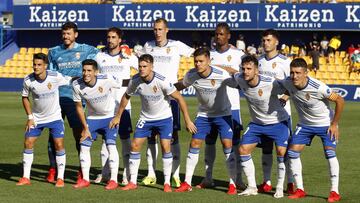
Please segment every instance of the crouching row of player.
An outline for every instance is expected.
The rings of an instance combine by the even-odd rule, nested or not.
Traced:
[[[136,93],[140,95],[142,105],[140,118],[137,124],[132,144],[129,163],[130,167],[130,182],[121,190],[131,190],[137,188],[137,173],[140,162],[140,149],[142,144],[154,129],[160,135],[163,154],[164,192],[171,192],[170,181],[172,158],[170,147],[172,117],[168,96],[172,97],[178,101],[182,111],[188,131],[193,134],[187,158],[185,180],[175,192],[183,192],[192,190],[191,182],[194,171],[198,161],[201,144],[211,130],[215,130],[220,134],[230,181],[228,193],[233,195],[237,192],[235,181],[236,177],[235,164],[235,159],[240,159],[242,167],[247,179],[248,187],[238,195],[256,195],[255,169],[251,156],[253,150],[264,136],[274,140],[276,144],[278,165],[278,181],[274,197],[278,198],[283,197],[283,187],[285,176],[285,169],[284,158],[287,150],[289,137],[288,122],[289,116],[278,99],[278,95],[286,94],[292,98],[299,115],[299,123],[294,134],[291,138],[288,153],[290,160],[290,168],[294,176],[297,189],[289,198],[300,198],[305,196],[304,188],[302,182],[300,154],[306,144],[310,143],[314,135],[319,135],[323,141],[325,154],[329,162],[332,189],[328,201],[336,201],[340,200],[338,189],[339,167],[335,152],[336,142],[339,136],[338,123],[344,104],[343,99],[322,82],[307,76],[306,62],[301,59],[295,59],[291,64],[291,76],[281,82],[258,74],[258,62],[255,57],[247,56],[242,59],[242,73],[237,73],[230,71],[232,75],[220,68],[210,66],[210,55],[208,50],[201,48],[194,52],[194,60],[195,68],[190,70],[183,80],[173,85],[160,75],[152,71],[153,58],[149,55],[142,55],[139,60],[139,73],[132,78],[126,93],[123,97],[117,114],[113,117],[114,102],[109,95],[111,88],[119,87],[120,82],[102,75],[96,76],[96,62],[87,59],[83,63],[83,78],[73,81],[74,95],[78,115],[83,125],[80,159],[84,179],[73,187],[80,188],[89,186],[90,152],[92,141],[96,137],[96,133],[105,134],[105,138],[109,152],[109,163],[111,171],[111,179],[106,187],[111,190],[117,187],[118,157],[115,145],[116,129],[119,124],[121,115],[132,94]],[[239,150],[240,157],[235,157],[232,148],[232,136],[231,105],[226,93],[226,86],[241,88],[246,97],[251,117],[251,121],[242,138]],[[24,156],[24,179],[29,180],[34,135],[39,135],[42,128],[51,126],[43,126],[38,121],[35,128],[30,115],[27,126]],[[195,89],[199,104],[198,113],[194,125],[190,120],[185,102],[176,89],[181,90],[192,85]],[[48,79],[45,75],[57,74],[48,72],[41,78],[36,72],[36,63],[34,58],[34,73],[25,79],[25,86],[31,83],[42,86],[42,90],[51,89],[52,85],[45,85]],[[61,143],[56,149],[60,157],[66,155],[62,145],[61,132],[59,137],[53,134],[56,143]],[[87,101],[89,113],[86,121],[84,116],[81,103],[81,98]],[[24,103],[27,114],[36,116],[35,103],[32,113],[29,106]],[[328,101],[336,102],[335,114],[333,117]],[[57,186],[63,186],[63,173],[59,172]],[[60,165],[64,166],[66,162],[59,159],[58,170],[63,170]],[[37,94],[38,98],[45,98],[47,94]],[[24,90],[23,100],[27,101],[27,94]],[[27,87],[28,90],[35,91],[35,88]]]

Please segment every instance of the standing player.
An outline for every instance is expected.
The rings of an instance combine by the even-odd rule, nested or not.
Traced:
[[[49,69],[57,71],[61,73],[65,76],[77,77],[81,77],[82,68],[81,66],[81,62],[86,59],[95,57],[98,51],[96,48],[85,44],[80,44],[76,43],[76,39],[78,36],[78,29],[76,24],[72,22],[66,22],[61,28],[63,44],[52,48],[49,51]],[[66,116],[73,133],[76,143],[76,148],[78,152],[80,152],[80,140],[82,128],[81,127],[81,123],[77,117],[75,107],[72,96],[72,89],[70,85],[61,87],[59,90],[60,94],[60,103],[62,116],[63,118]],[[54,177],[56,172],[55,167],[55,160],[53,154],[54,153],[52,139],[48,138],[50,139],[49,146],[49,150],[50,168],[49,173],[47,179],[50,182],[54,181]],[[81,179],[81,173],[78,173],[78,180]]]
[[[226,71],[210,66],[210,52],[205,48],[199,48],[194,53],[194,61],[195,67],[186,73],[183,81],[176,84],[179,90],[181,90],[192,85],[195,89],[199,105],[197,117],[195,122],[198,132],[193,134],[187,158],[185,180],[177,190],[174,191],[179,192],[192,191],[192,177],[198,161],[200,148],[202,143],[210,132],[212,128],[218,132],[219,132],[222,144],[226,162],[226,166],[229,174],[230,180],[228,194],[236,194],[235,175],[236,177],[234,155],[232,151],[232,136],[233,138],[231,111],[231,104],[228,98],[226,86],[223,82],[231,76]]]
[[[154,32],[155,40],[147,42],[144,46],[144,52],[153,56],[154,58],[154,71],[166,77],[171,83],[176,83],[180,60],[180,56],[184,56],[189,57],[193,53],[194,49],[179,41],[171,40],[166,37],[169,30],[167,21],[163,18],[160,18],[154,21]],[[171,144],[171,148],[173,155],[173,186],[178,187],[180,186],[180,180],[179,176],[180,168],[180,147],[178,139],[178,132],[180,129],[180,117],[179,106],[175,100],[171,100],[171,105],[173,117],[173,140]],[[146,185],[155,184],[156,182],[156,177],[155,172],[158,149],[155,136],[153,136],[148,142],[147,156],[148,170],[148,175],[143,179],[142,183]]]
[[[259,75],[258,64],[258,60],[253,56],[247,56],[242,59],[242,73],[236,73],[234,76],[235,84],[230,85],[234,87],[239,86],[243,92],[248,104],[251,120],[242,138],[240,148],[240,158],[243,169],[248,181],[248,188],[238,195],[246,196],[253,195],[257,195],[257,191],[255,177],[255,169],[251,155],[257,144],[262,142],[264,136],[265,137],[272,140],[276,143],[276,147],[278,164],[278,180],[276,189],[275,198],[279,198],[283,197],[283,185],[285,177],[285,170],[284,157],[286,153],[286,149],[288,142],[289,135],[288,122],[289,116],[285,109],[282,106],[277,95],[282,93],[277,82],[272,78]]]
[[[302,174],[302,166],[300,158],[300,155],[306,145],[309,145],[315,135],[319,136],[322,140],[326,159],[328,160],[329,166],[331,186],[330,194],[328,198],[328,202],[335,202],[341,199],[338,189],[339,179],[339,163],[335,153],[337,142],[339,139],[339,132],[338,125],[342,111],[344,106],[344,102],[343,98],[334,92],[324,83],[311,77],[307,76],[307,65],[304,59],[299,58],[293,60],[290,65],[291,69],[290,77],[280,83],[285,87],[294,103],[299,116],[299,122],[291,139],[288,154],[290,161],[290,167],[294,177],[297,189],[295,193],[288,198],[295,199],[302,198],[306,196],[303,185]],[[330,107],[329,102],[330,101],[335,103],[335,114]]]
[[[109,75],[98,75],[98,66],[95,60],[87,59],[82,62],[83,68],[82,77],[74,81],[72,85],[73,87],[73,96],[76,108],[76,113],[82,125],[82,129],[80,143],[81,147],[80,154],[80,160],[83,177],[76,185],[72,186],[77,189],[87,187],[90,185],[89,178],[89,174],[91,163],[90,149],[92,145],[93,140],[96,140],[98,133],[104,136],[108,152],[109,152],[109,166],[111,175],[110,180],[105,188],[105,189],[110,190],[117,188],[118,185],[117,180],[119,161],[118,153],[116,145],[117,132],[117,128],[109,128],[109,124],[114,116],[115,100],[112,94],[112,88],[120,88],[122,82],[114,77]],[[86,101],[86,103],[88,110],[88,115],[86,119],[85,118],[82,104],[82,100]]]
[[[22,94],[22,102],[28,118],[25,129],[26,130],[23,157],[23,176],[16,185],[30,185],[30,173],[33,160],[33,148],[38,136],[39,136],[44,128],[49,128],[50,133],[50,137],[54,140],[56,153],[56,161],[58,170],[57,179],[55,186],[58,187],[64,187],[64,174],[66,159],[63,137],[64,139],[64,124],[61,115],[61,111],[59,101],[59,86],[65,85],[70,82],[59,73],[51,71],[46,71],[48,60],[46,55],[42,53],[36,53],[33,58],[33,66],[34,72],[25,77],[24,80]],[[29,99],[31,93],[33,100],[33,106],[32,108]]]
[[[227,23],[219,23],[216,28],[215,33],[215,49],[210,51],[211,65],[224,68],[230,68],[234,69],[238,71],[240,67],[241,63],[241,59],[244,55],[243,51],[240,50],[233,47],[228,43],[231,37],[230,33],[230,29]],[[231,105],[232,118],[233,128],[232,128],[234,133],[233,138],[233,150],[235,154],[237,175],[236,180],[236,185],[244,189],[246,189],[242,181],[241,174],[241,164],[239,159],[238,161],[238,145],[240,141],[240,133],[243,128],[241,119],[240,108],[240,101],[239,90],[231,87],[227,87],[227,92]],[[215,160],[216,154],[216,141],[218,132],[215,131],[205,138],[206,145],[205,148],[205,169],[206,171],[204,180],[196,187],[203,188],[210,187],[214,185],[213,181],[212,176],[213,165]]]
[[[136,56],[130,53],[132,55],[129,55],[121,50],[120,45],[122,38],[122,32],[119,28],[114,27],[107,29],[107,46],[104,51],[97,54],[95,59],[99,66],[99,73],[111,75],[119,79],[130,79],[130,71],[131,67],[137,68],[138,64],[138,60]],[[121,124],[118,131],[120,138],[122,146],[122,154],[124,169],[122,183],[124,185],[128,184],[129,172],[129,160],[131,143],[130,142],[130,133],[132,132],[131,117],[131,105],[129,101],[121,118]],[[108,153],[104,139],[101,150],[101,160],[103,168],[102,173],[103,174],[99,174],[95,182],[99,183],[102,179],[106,181],[109,177],[108,162]],[[114,89],[113,94],[116,102],[115,113],[116,113],[120,103],[120,100],[126,91],[126,87],[122,87],[119,89]]]
[[[289,76],[290,72],[290,67],[289,65],[291,61],[285,56],[279,53],[277,49],[279,42],[279,35],[277,31],[272,29],[267,29],[262,34],[262,41],[263,47],[265,54],[259,57],[259,73],[262,75],[274,78],[279,80],[284,79]],[[259,187],[259,192],[269,192],[272,190],[271,181],[271,173],[273,158],[272,154],[273,148],[273,141],[269,139],[264,138],[263,142],[258,146],[262,148],[262,159],[263,179],[263,183]],[[292,195],[294,191],[294,186],[291,174],[288,170],[288,179],[287,192]],[[291,111],[290,102],[286,102],[285,108],[289,115],[291,115]],[[288,122],[290,131],[291,133],[291,116]]]
[[[138,120],[131,149],[130,158],[130,171],[131,177],[130,182],[121,190],[133,190],[137,188],[137,181],[138,171],[140,164],[141,153],[140,153],[142,145],[149,136],[155,131],[160,135],[160,139],[163,156],[164,192],[171,192],[170,181],[173,156],[170,148],[170,144],[172,136],[172,114],[170,104],[170,96],[177,100],[184,115],[184,118],[187,129],[192,133],[196,133],[196,128],[190,119],[185,101],[170,81],[161,75],[153,71],[153,57],[147,53],[139,57],[139,73],[133,77],[126,92],[123,96],[116,116],[110,124],[110,127],[118,126],[122,115],[131,96],[136,93],[140,95],[142,106],[139,120]]]

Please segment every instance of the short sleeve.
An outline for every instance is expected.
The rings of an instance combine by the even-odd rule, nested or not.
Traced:
[[[319,90],[319,92],[322,98],[329,98],[333,92],[331,88],[325,84],[321,84],[318,90]]]
[[[190,72],[187,72],[184,77],[182,81],[183,85],[186,87],[188,87],[192,85],[193,83],[193,81],[191,81],[190,76]]]
[[[59,83],[59,86],[67,85],[71,85],[71,83],[72,77],[68,76],[65,76],[60,73],[57,74],[57,79]]]
[[[284,86],[284,84],[285,80],[274,80],[273,83],[273,93],[277,95],[281,95],[285,93],[287,89]]]
[[[133,54],[132,54],[129,59],[130,64],[129,62],[130,67],[135,69],[138,70],[138,58]]]
[[[75,83],[77,82],[75,80],[72,84],[73,94],[73,101],[76,102],[81,102],[81,95],[79,89],[77,88]]]
[[[169,95],[175,92],[176,90],[175,86],[170,82],[166,80],[161,83],[162,89],[165,95]]]
[[[136,90],[137,88],[135,84],[133,79],[131,79],[128,85],[126,92],[126,94],[131,96],[132,95],[136,93]]]
[[[118,89],[122,87],[122,80],[114,76],[109,75],[108,78],[109,76],[109,80],[112,85],[112,88],[116,88]]]
[[[183,43],[184,42],[177,41],[176,46],[178,47],[180,55],[187,57],[189,57],[193,54],[194,50],[194,49]]]
[[[95,59],[96,55],[99,53],[99,49],[98,49],[95,47],[88,45],[87,46],[88,50],[86,59],[87,58],[88,59]]]
[[[28,81],[29,81],[26,77],[23,82],[22,96],[24,97],[28,97],[29,96],[30,84]]]
[[[47,69],[50,70],[56,70],[56,62],[55,62],[53,57],[53,53],[52,49],[50,49],[48,55],[48,61],[49,63]]]

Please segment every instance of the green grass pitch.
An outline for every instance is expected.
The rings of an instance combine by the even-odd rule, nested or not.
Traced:
[[[227,177],[221,145],[217,142],[217,154],[214,172],[214,178],[218,186],[213,189],[200,190],[196,189],[187,193],[162,193],[162,168],[161,159],[158,159],[157,174],[159,180],[157,185],[153,187],[140,186],[137,191],[106,191],[103,185],[92,184],[89,188],[78,190],[72,189],[78,167],[78,159],[70,129],[66,124],[65,144],[67,157],[67,165],[65,175],[65,188],[57,188],[45,181],[48,166],[47,149],[47,143],[48,135],[46,130],[35,145],[34,160],[31,174],[32,186],[20,187],[15,185],[22,173],[22,166],[23,134],[26,118],[21,102],[20,93],[0,93],[0,202],[116,202],[251,202],[326,202],[330,186],[327,163],[324,156],[320,139],[315,139],[311,147],[307,147],[302,154],[304,184],[308,195],[305,199],[292,201],[286,198],[276,199],[267,194],[260,194],[256,196],[248,197],[230,196],[226,194],[227,184]],[[360,103],[347,102],[342,117],[340,125],[341,135],[337,153],[340,164],[340,191],[344,202],[360,202],[360,193],[357,187],[360,176],[359,123]],[[91,178],[95,178],[96,174],[100,172],[100,141],[95,141],[92,150],[92,161]],[[185,161],[191,136],[183,129],[180,136],[182,152],[181,178],[185,175]],[[203,147],[193,180],[193,184],[199,183],[204,175]],[[256,149],[253,154],[256,171],[257,183],[261,183],[262,177],[260,162],[260,150]],[[140,105],[139,98],[135,96],[132,100],[133,126],[138,118]],[[195,117],[197,102],[195,98],[186,98],[191,116]],[[249,114],[245,100],[241,100],[242,116],[243,121],[246,125],[249,120]],[[143,150],[139,175],[141,179],[145,174],[146,168],[145,154]],[[273,186],[276,182],[276,160],[274,155],[273,173],[272,178]],[[292,121],[296,123],[297,117],[295,113]],[[122,173],[122,168],[120,168],[119,180]],[[122,159],[119,166],[122,167]],[[121,142],[118,141],[118,148]]]

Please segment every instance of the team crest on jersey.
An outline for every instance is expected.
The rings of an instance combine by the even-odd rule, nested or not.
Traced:
[[[81,54],[79,53],[81,52],[76,52],[75,55],[76,59],[80,59]]]
[[[310,100],[310,94],[308,93],[307,92],[305,96],[306,100]]]
[[[170,47],[166,47],[168,48],[166,50],[167,54],[169,54],[171,50]]]
[[[155,85],[153,88],[154,93],[156,93],[158,89],[157,88]]]
[[[211,80],[211,85],[214,86],[215,86],[215,82],[216,83],[214,79]]]
[[[49,82],[47,85],[48,89],[51,90],[52,86],[53,85]]]
[[[275,61],[274,63],[273,61],[272,66],[273,69],[276,68],[277,65]]]
[[[230,54],[227,58],[228,62],[230,62],[232,58]]]
[[[98,89],[98,90],[101,94],[103,92],[103,88],[100,86]]]
[[[263,90],[261,89],[258,90],[258,95],[261,97],[263,94]]]

